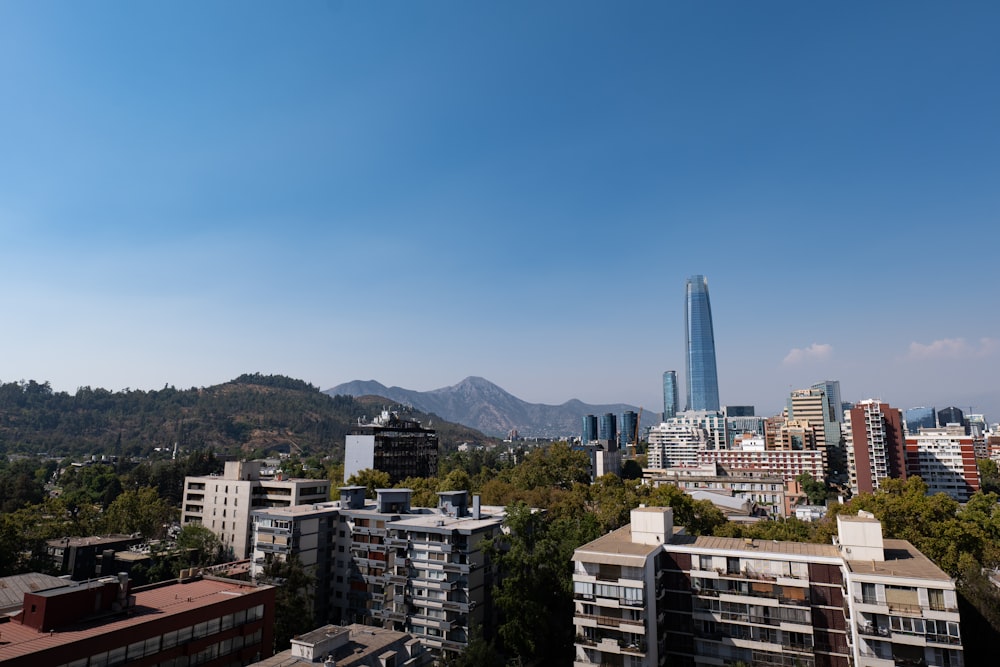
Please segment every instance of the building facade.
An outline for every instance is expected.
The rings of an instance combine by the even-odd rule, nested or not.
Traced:
[[[686,280],[685,311],[686,397],[685,410],[708,411],[718,411],[720,406],[713,324],[707,279],[701,275],[694,275]]]
[[[395,412],[383,411],[380,416],[368,424],[359,424],[353,433],[346,437],[345,448],[345,481],[361,470],[370,469],[386,472],[390,478],[390,483],[394,484],[408,477],[426,478],[436,476],[438,468],[439,442],[435,431],[421,426],[418,421],[404,418]]]
[[[435,654],[460,652],[467,646],[471,628],[480,625],[488,633],[495,621],[492,601],[493,569],[482,548],[485,540],[500,534],[505,508],[481,506],[477,495],[469,508],[465,491],[441,492],[437,509],[412,507],[410,489],[379,489],[375,501],[366,500],[364,487],[341,487],[339,500],[310,506],[267,509],[255,513],[253,571],[258,576],[270,561],[295,555],[314,577],[314,617],[318,623],[362,623],[410,633]]]
[[[748,665],[818,667],[883,667],[887,665],[918,665],[959,667],[964,664],[956,593],[952,580],[905,540],[883,540],[880,523],[870,515],[838,516],[838,535],[833,545],[685,535],[682,530],[659,528],[669,515],[655,522],[658,529],[641,528],[652,521],[637,512],[650,512],[651,507],[634,511],[631,524],[575,550],[574,559],[576,650],[575,667],[602,665],[685,667],[742,663]]]
[[[252,529],[251,512],[256,509],[271,507],[283,507],[329,501],[330,480],[300,479],[283,479],[280,474],[273,478],[261,476],[261,461],[226,462],[223,475],[195,476],[185,478],[181,517],[181,525],[199,524],[209,529],[218,536],[223,546],[229,549],[235,559],[247,559],[250,553]]]
[[[581,443],[585,445],[598,439],[598,421],[595,415],[588,414],[582,417],[582,428]]]
[[[619,431],[619,444],[622,449],[628,446],[635,446],[639,440],[639,427],[638,414],[630,410],[622,413]]]
[[[916,434],[907,435],[905,443],[907,476],[919,476],[928,485],[927,494],[944,493],[963,503],[981,487],[973,436],[967,434],[962,426],[953,424],[942,428],[920,428]]]
[[[883,480],[889,478],[906,479],[905,444],[901,411],[877,400],[870,399],[861,402],[845,413],[843,429],[847,451],[850,486],[853,494],[874,492]]]
[[[109,577],[69,586],[25,594],[23,608],[17,616],[1,626],[0,661],[7,667],[113,667],[117,665],[152,665],[183,667],[203,664],[216,665],[243,665],[272,654],[275,605],[275,589],[269,586],[254,586],[247,583],[209,577],[200,577],[130,589],[126,578]]]
[[[608,442],[618,443],[618,425],[616,415],[612,413],[606,413],[600,416],[598,426],[598,440]]]
[[[937,428],[937,416],[935,408],[931,407],[915,407],[905,410],[904,415],[906,433],[910,434],[914,434],[918,433],[920,428]]]
[[[666,421],[677,415],[679,409],[678,404],[679,398],[677,380],[677,372],[673,370],[668,370],[663,373],[663,411],[662,420]]]

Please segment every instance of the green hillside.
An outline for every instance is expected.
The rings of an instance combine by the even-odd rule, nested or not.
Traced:
[[[361,416],[373,417],[375,405],[397,408],[383,399],[330,396],[302,380],[256,373],[243,375],[230,382],[209,387],[180,390],[170,386],[150,391],[124,389],[119,392],[82,387],[73,394],[53,391],[48,383],[32,381],[0,383],[0,452],[62,456],[111,455],[130,457],[150,455],[157,448],[170,451],[175,445],[183,452],[211,450],[232,455],[286,451],[306,455],[329,455],[342,459],[345,438]],[[409,415],[438,430],[443,449],[449,449],[462,442],[486,442],[484,434],[415,411],[399,408]]]

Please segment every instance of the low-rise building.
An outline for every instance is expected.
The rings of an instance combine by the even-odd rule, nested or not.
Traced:
[[[319,663],[341,667],[369,667],[375,665],[379,667],[421,667],[433,664],[433,656],[423,645],[409,634],[368,625],[352,624],[348,626],[328,625],[295,637],[291,641],[291,648],[261,661],[254,663],[248,667],[302,667]]]
[[[117,665],[153,665],[179,667],[202,664],[224,665],[243,664],[272,654],[275,595],[274,588],[209,577],[199,577],[129,590],[128,578],[120,576],[25,593],[20,613],[0,619],[0,662],[7,667],[113,667]]]

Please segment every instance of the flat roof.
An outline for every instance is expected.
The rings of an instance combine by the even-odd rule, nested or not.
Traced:
[[[837,547],[833,545],[788,541],[778,541],[758,539],[702,536],[676,535],[666,546],[668,550],[673,551],[670,547],[681,546],[689,548],[712,550],[740,551],[749,554],[771,554],[784,556],[817,557],[840,559],[841,555]]]
[[[28,592],[35,593],[46,589],[61,588],[74,585],[72,581],[41,573],[28,573],[0,578],[0,612],[6,612],[21,608],[24,594]]]
[[[233,596],[252,594],[272,586],[255,586],[244,582],[215,578],[202,578],[165,585],[140,588],[130,594],[135,598],[134,606],[130,607],[130,613],[81,622],[52,632],[42,632],[13,620],[0,625],[0,635],[4,641],[0,645],[0,662],[56,647],[129,628],[159,621],[170,615],[186,613],[194,609],[210,606],[224,600],[231,600]]]
[[[417,641],[410,634],[379,627],[359,624],[353,624],[348,626],[336,626],[330,625],[315,629],[296,638],[299,640],[314,644],[330,635],[349,633],[349,637],[345,643],[332,651],[337,667],[352,667],[359,665],[379,664],[375,657],[380,656],[394,645],[401,651],[409,641]],[[322,661],[314,662],[306,658],[292,655],[292,649],[287,649],[268,658],[251,664],[250,667],[294,667],[300,665],[323,665]]]
[[[572,560],[579,562],[602,562],[599,555],[630,556],[640,558],[644,560],[650,555],[656,552],[663,545],[659,544],[648,544],[633,542],[632,537],[631,524],[627,524],[576,549]],[[683,528],[674,527],[675,534]],[[577,556],[582,553],[589,554],[589,557]]]
[[[122,534],[120,535],[76,537],[59,538],[47,540],[46,544],[51,547],[57,547],[61,546],[66,547],[73,546],[77,547],[84,546],[111,544],[116,544],[121,542],[133,540],[142,542],[142,538],[129,535]]]
[[[884,539],[883,545],[885,561],[861,560],[845,560],[846,564],[850,571],[857,574],[874,574],[884,577],[900,577],[946,581],[950,582],[951,578],[928,558],[907,541],[898,539]]]

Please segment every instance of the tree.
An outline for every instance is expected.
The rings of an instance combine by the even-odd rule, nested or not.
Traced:
[[[649,492],[646,502],[651,506],[670,507],[673,511],[674,524],[685,526],[688,533],[694,535],[711,535],[717,528],[726,524],[727,520],[724,514],[708,500],[694,500],[682,490],[671,484],[662,484]]]
[[[811,474],[807,473],[803,473],[796,477],[796,481],[800,484],[810,503],[814,505],[825,505],[828,495],[828,488],[824,483],[813,478]]]
[[[129,534],[137,532],[148,538],[160,538],[165,532],[165,528],[176,516],[177,510],[160,497],[154,487],[144,487],[134,491],[125,491],[109,506],[105,516],[105,531]]]
[[[212,565],[222,562],[223,548],[218,536],[209,529],[199,524],[188,524],[181,528],[176,539],[177,546],[182,549],[190,549],[195,551],[195,557],[191,560],[191,564],[199,567]]]
[[[265,565],[262,573],[257,582],[277,586],[275,607],[274,648],[275,653],[288,649],[292,638],[316,627],[316,621],[314,617],[312,588],[315,580],[314,576],[304,568],[297,556],[293,555],[286,559],[274,559]]]
[[[510,532],[505,537],[492,539],[487,545],[487,553],[497,565],[499,581],[494,590],[494,600],[501,615],[498,634],[504,653],[510,657],[519,657],[524,663],[563,664],[571,660],[573,641],[572,617],[573,609],[571,576],[572,572],[572,550],[580,545],[559,531],[568,526],[551,524],[544,514],[533,510],[522,502],[507,508],[505,524]]]
[[[511,482],[520,489],[527,490],[549,487],[568,489],[576,482],[590,483],[589,458],[585,453],[573,451],[566,442],[555,442],[545,447],[537,448],[528,453],[522,462],[511,471]]]
[[[502,656],[498,653],[494,640],[487,641],[483,636],[481,626],[475,625],[470,630],[470,636],[465,650],[456,655],[446,655],[442,667],[504,667],[505,662]]]
[[[376,499],[376,489],[390,487],[390,477],[388,473],[369,468],[361,470],[349,477],[345,483],[349,486],[362,486],[366,488],[366,497],[372,499]]]

